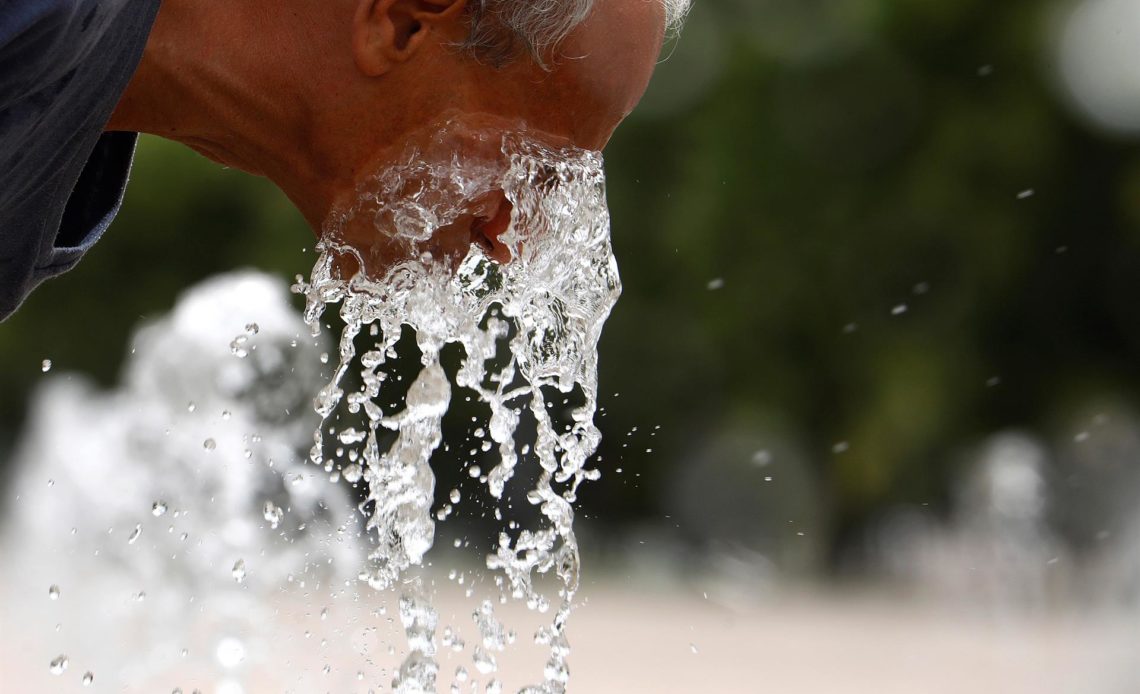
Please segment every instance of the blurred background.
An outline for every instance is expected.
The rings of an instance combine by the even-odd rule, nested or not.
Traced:
[[[1009,691],[1137,692],[1140,678],[1140,466],[1140,1],[1114,0],[698,0],[681,40],[671,47],[641,107],[620,129],[606,152],[614,243],[626,287],[600,345],[603,478],[581,494],[586,580],[662,596],[646,613],[676,608],[644,658],[692,658],[683,667],[698,674],[734,662],[741,675],[717,691],[864,691],[944,691],[931,673],[949,669],[947,691],[999,683]],[[314,239],[288,201],[264,181],[219,168],[177,145],[143,137],[123,214],[76,270],[40,288],[0,333],[0,489],[18,473],[7,461],[21,437],[45,359],[108,388],[120,381],[133,327],[169,312],[180,292],[218,273],[249,266],[287,278],[310,273]],[[815,666],[831,658],[848,686],[789,665],[798,656]],[[582,691],[635,691],[628,688],[583,685]]]

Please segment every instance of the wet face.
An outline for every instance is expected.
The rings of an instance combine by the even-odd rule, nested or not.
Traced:
[[[361,41],[358,21],[357,64],[366,75],[370,69],[387,82],[389,100],[394,90],[404,97],[401,112],[390,124],[378,156],[361,168],[365,182],[342,196],[341,207],[351,206],[368,185],[366,177],[407,157],[410,149],[437,147],[440,123],[449,123],[454,132],[446,139],[463,160],[505,168],[507,161],[485,134],[495,129],[521,131],[546,144],[601,151],[623,119],[634,109],[645,91],[660,52],[664,31],[664,12],[659,0],[598,0],[592,13],[561,45],[545,69],[524,55],[504,66],[495,66],[454,48],[467,35],[465,16],[438,22],[434,19],[454,6],[447,0],[423,0],[407,3],[410,7],[427,6],[435,12],[389,22],[391,28],[376,36],[396,36],[391,45],[415,51],[385,65],[371,57],[384,49],[383,41]],[[501,191],[492,190],[464,200],[465,212],[414,250],[460,259],[473,243],[497,261],[509,262],[511,252],[497,239],[509,226],[511,206]],[[369,216],[338,226],[340,239],[363,252],[370,273],[379,273],[405,250],[391,242]]]

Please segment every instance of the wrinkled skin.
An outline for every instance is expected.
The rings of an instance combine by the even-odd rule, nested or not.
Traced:
[[[502,157],[471,134],[493,128],[522,130],[551,145],[600,150],[643,95],[660,51],[664,30],[664,13],[659,0],[597,0],[593,12],[558,48],[545,70],[525,54],[498,67],[457,48],[469,31],[466,0],[247,0],[237,1],[165,0],[138,70],[107,129],[143,131],[180,141],[217,162],[272,179],[289,197],[319,234],[333,209],[350,206],[362,181],[448,121],[461,124],[450,139],[465,156]],[[479,243],[496,260],[509,261],[509,252],[497,239],[509,222],[510,206],[499,191],[469,201],[460,219],[437,232],[429,250],[460,256],[470,243]],[[380,270],[398,249],[387,249],[374,224],[352,224],[342,232],[346,241],[368,251]]]

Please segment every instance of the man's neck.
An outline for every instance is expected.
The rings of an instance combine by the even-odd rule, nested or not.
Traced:
[[[315,93],[317,80],[306,80],[304,75],[332,76],[351,73],[340,62],[352,61],[346,51],[335,51],[335,46],[346,44],[350,12],[335,12],[331,0],[229,0],[225,2],[201,2],[197,0],[164,0],[142,61],[106,129],[144,132],[179,141],[217,162],[270,178],[286,192],[312,225],[318,231],[343,173],[333,169],[335,143],[326,139],[330,129],[310,106],[335,97],[335,85],[321,79],[321,93]]]

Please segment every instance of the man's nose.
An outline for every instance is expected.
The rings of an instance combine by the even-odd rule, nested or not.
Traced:
[[[510,262],[512,255],[510,248],[500,240],[509,227],[511,219],[512,206],[501,191],[495,191],[489,198],[481,214],[477,215],[471,228],[472,236],[472,242],[478,243],[489,257],[498,262],[504,264]]]

